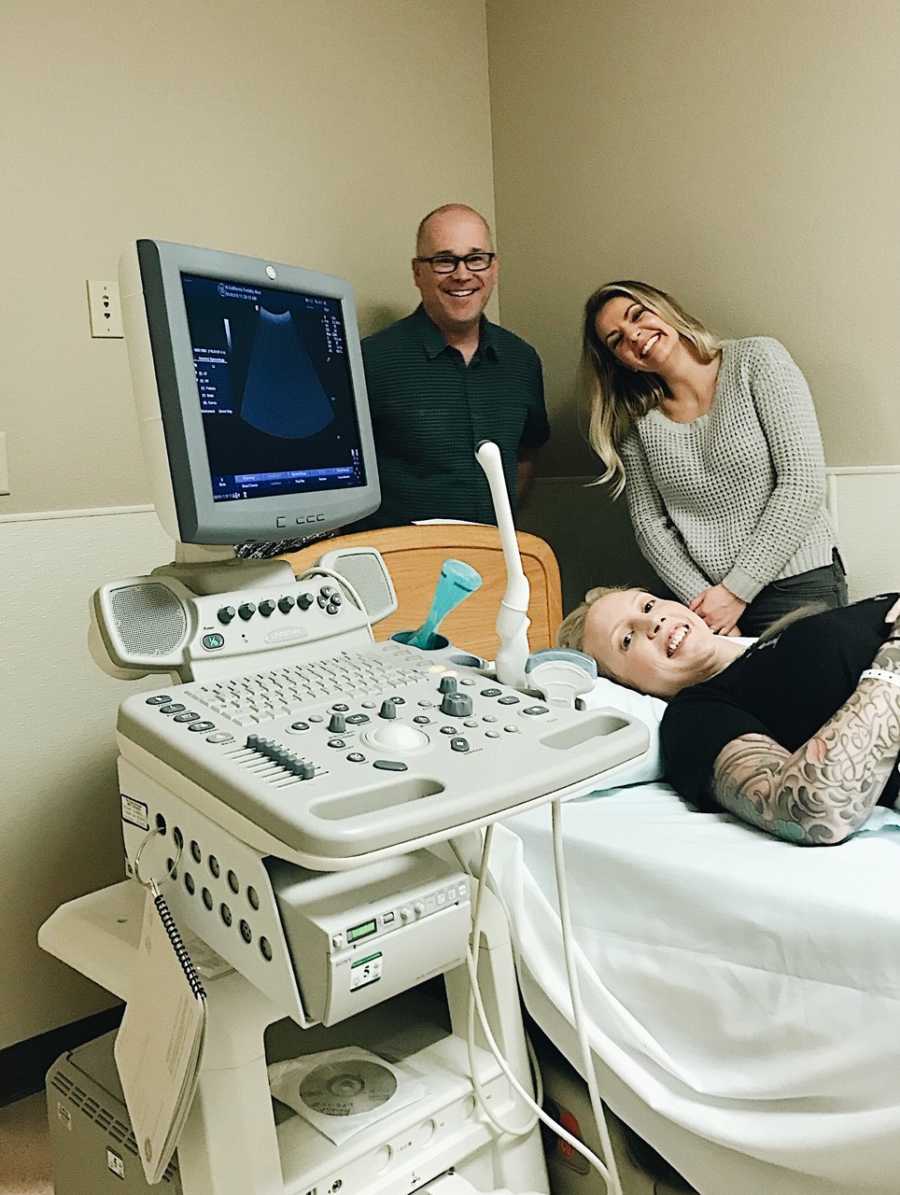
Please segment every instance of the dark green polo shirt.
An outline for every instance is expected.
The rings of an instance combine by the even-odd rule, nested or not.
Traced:
[[[421,306],[412,314],[362,341],[362,347],[382,494],[381,508],[357,526],[367,528],[405,524],[419,519],[453,518],[494,524],[495,518],[486,479],[473,454],[480,440],[489,439],[499,444],[513,509],[516,505],[516,465],[520,450],[537,448],[549,438],[540,358],[535,350],[517,336],[482,317],[479,346],[467,367],[460,352],[448,344]]]

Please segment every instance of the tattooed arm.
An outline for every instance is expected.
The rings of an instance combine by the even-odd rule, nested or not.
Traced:
[[[747,734],[728,742],[715,759],[712,784],[717,801],[736,816],[776,836],[805,845],[830,845],[842,842],[865,822],[882,792],[900,753],[900,684],[886,679],[864,678],[845,704],[804,744],[793,754],[765,734]],[[871,667],[895,674],[900,681],[900,629],[897,624],[876,655]]]

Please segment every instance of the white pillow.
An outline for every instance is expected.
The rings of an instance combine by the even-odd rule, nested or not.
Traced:
[[[659,725],[667,705],[662,699],[642,694],[599,676],[594,682],[592,690],[582,695],[578,702],[586,709],[594,709],[607,706],[615,708],[643,722],[647,727],[650,738],[647,750],[644,754],[613,769],[603,779],[604,788],[613,788],[661,780],[664,775],[660,744]]]

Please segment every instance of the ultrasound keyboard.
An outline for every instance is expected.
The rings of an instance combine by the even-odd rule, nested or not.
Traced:
[[[213,684],[187,686],[185,694],[217,715],[227,717],[239,726],[248,727],[273,718],[298,712],[312,702],[353,697],[387,687],[401,688],[423,679],[427,671],[420,662],[397,658],[394,664],[383,651],[369,652],[343,652],[307,663],[277,668],[254,674],[230,678]]]
[[[289,665],[132,696],[120,706],[118,729],[124,756],[135,743],[269,833],[297,858],[351,859],[497,815],[530,799],[589,781],[646,749],[646,730],[615,710],[563,711],[466,668],[452,668],[427,653],[389,641]]]

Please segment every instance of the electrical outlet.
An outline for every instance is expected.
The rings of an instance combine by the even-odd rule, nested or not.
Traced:
[[[117,282],[87,280],[87,286],[91,331],[92,338],[123,338],[123,329],[118,286]]]
[[[0,495],[10,495],[7,449],[7,434],[4,432],[0,432]]]

